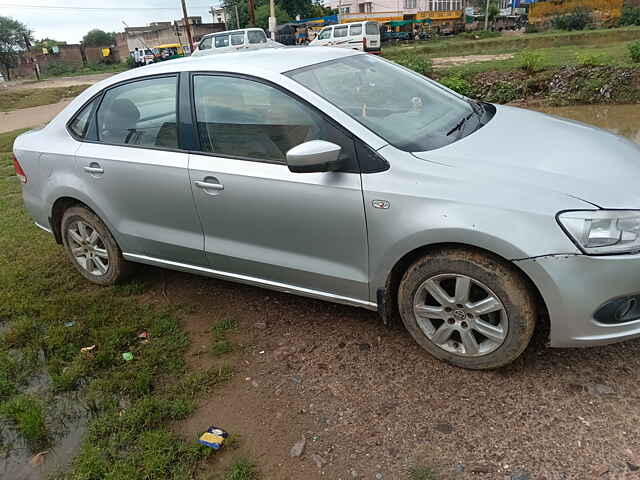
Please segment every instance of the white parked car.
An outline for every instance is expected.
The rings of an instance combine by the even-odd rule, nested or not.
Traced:
[[[200,56],[240,51],[251,50],[280,46],[282,45],[269,39],[263,30],[259,28],[248,28],[246,29],[234,30],[205,35],[200,41],[192,56]]]
[[[377,54],[381,53],[381,41],[380,30],[377,22],[373,21],[364,21],[330,26],[323,29],[308,46],[329,46],[352,49]]]

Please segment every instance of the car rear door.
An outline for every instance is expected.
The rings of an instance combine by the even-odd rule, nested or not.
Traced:
[[[195,202],[204,230],[206,256],[211,266],[220,276],[260,285],[275,285],[279,288],[351,303],[368,301],[368,261],[366,231],[360,176],[356,166],[353,139],[312,108],[274,85],[239,76],[208,74],[195,74],[192,81],[199,152],[190,155],[190,172]],[[338,143],[351,170],[343,172],[292,174],[285,162],[286,152],[295,145],[318,138]]]
[[[370,21],[364,23],[364,37],[366,40],[365,51],[371,51],[376,52],[380,51],[381,45],[381,39],[380,30],[379,26],[377,22]]]
[[[363,43],[364,34],[363,30],[364,26],[361,23],[349,24],[349,36],[348,34],[349,48],[356,50],[363,51],[364,48]]]
[[[179,149],[177,130],[177,95],[178,77],[174,75],[163,75],[137,79],[108,88],[104,93],[93,119],[91,134],[81,141],[76,157],[78,186],[92,202],[100,217],[110,226],[124,253],[131,255],[199,265],[205,265],[202,229],[194,206],[188,170],[188,153]]]

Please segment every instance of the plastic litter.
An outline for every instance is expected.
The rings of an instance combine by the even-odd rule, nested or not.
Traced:
[[[122,358],[126,361],[130,361],[133,360],[134,357],[132,353],[130,352],[126,352],[122,354]]]
[[[229,435],[226,431],[216,426],[212,426],[207,429],[208,430],[199,437],[198,443],[209,447],[215,450],[219,450],[222,446]]]
[[[66,327],[71,327],[75,326],[75,321],[67,321],[69,322],[65,322],[64,325]]]
[[[82,347],[80,350],[81,353],[88,353],[92,351],[96,348],[96,346],[95,344],[87,347]]]

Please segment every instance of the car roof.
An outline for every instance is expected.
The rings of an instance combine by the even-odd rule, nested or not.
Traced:
[[[116,82],[145,76],[186,71],[210,71],[238,73],[260,76],[266,73],[281,73],[319,63],[349,56],[365,54],[359,51],[329,47],[316,47],[301,46],[293,47],[266,48],[250,51],[181,58],[137,68],[115,75],[100,83],[101,88]]]
[[[218,35],[236,33],[250,31],[260,31],[264,33],[264,30],[260,28],[255,27],[251,27],[251,28],[240,29],[228,30],[216,32],[211,33],[203,35],[202,38],[206,38]]]

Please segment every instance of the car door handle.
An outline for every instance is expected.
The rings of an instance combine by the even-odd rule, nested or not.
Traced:
[[[104,169],[97,163],[96,162],[92,162],[89,166],[84,166],[84,171],[91,174],[102,174],[104,173]]]
[[[196,181],[194,182],[196,186],[202,189],[206,192],[207,190],[220,191],[224,190],[224,185],[214,178],[208,177],[201,181]]]

